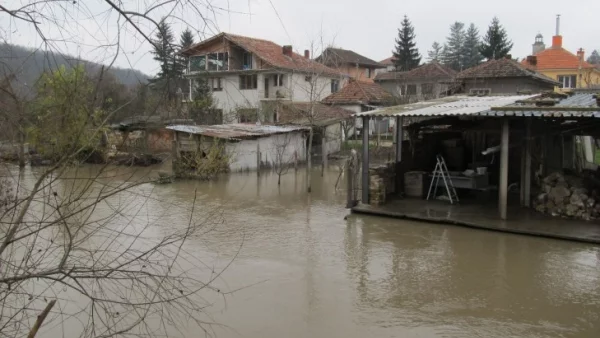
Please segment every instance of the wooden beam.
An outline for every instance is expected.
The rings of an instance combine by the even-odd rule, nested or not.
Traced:
[[[502,125],[501,151],[500,162],[499,192],[499,209],[500,217],[503,221],[507,219],[507,212],[508,190],[508,162],[509,158],[508,154],[509,150],[509,120],[505,118]]]
[[[363,142],[362,147],[362,202],[364,204],[369,204],[369,116],[363,116],[362,119],[363,120],[362,137]]]

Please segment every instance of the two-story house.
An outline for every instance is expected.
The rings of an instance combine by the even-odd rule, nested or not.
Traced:
[[[556,34],[552,38],[552,44],[550,48],[546,48],[541,34],[536,35],[533,47],[532,54],[522,61],[522,64],[543,74],[559,82],[556,90],[561,91],[565,91],[577,88],[585,88],[596,87],[600,85],[600,70],[593,65],[585,61],[585,53],[581,47],[575,55],[563,47],[563,38],[560,34],[560,17],[557,17],[556,30]]]
[[[338,70],[340,77],[340,88],[342,88],[349,83],[350,78],[351,79],[363,82],[372,82],[375,77],[376,70],[386,68],[378,62],[361,55],[353,51],[338,48],[328,47],[315,60],[331,68]]]
[[[207,81],[212,93],[216,108],[222,110],[224,123],[243,122],[271,122],[276,121],[276,116],[266,116],[264,111],[272,111],[264,106],[271,107],[274,101],[305,102],[318,102],[339,88],[339,76],[338,72],[318,62],[311,60],[307,49],[302,56],[292,51],[292,45],[280,46],[271,41],[225,33],[221,33],[184,49],[179,53],[188,58],[188,67],[185,75],[189,80],[189,100],[193,99],[194,88],[198,81]]]

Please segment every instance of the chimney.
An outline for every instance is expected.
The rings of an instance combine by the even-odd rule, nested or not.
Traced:
[[[552,47],[555,48],[562,48],[562,37],[560,34],[560,14],[558,14],[556,20],[556,33],[554,37],[553,35],[552,42]]]
[[[580,48],[577,52],[577,56],[580,61],[583,61],[584,59],[584,57],[585,53],[583,48]]]
[[[290,45],[286,45],[282,47],[282,53],[287,56],[292,57],[292,46]]]
[[[532,66],[536,66],[537,64],[537,56],[533,55],[529,55],[531,56],[527,56],[527,63]]]
[[[306,59],[310,59],[310,51],[308,50],[304,50],[304,56]]]

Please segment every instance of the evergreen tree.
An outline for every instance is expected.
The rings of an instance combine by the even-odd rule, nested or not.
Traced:
[[[159,62],[160,68],[155,78],[150,80],[154,84],[154,88],[158,90],[164,91],[168,98],[171,99],[175,98],[177,90],[181,87],[179,81],[182,77],[184,69],[182,63],[176,54],[174,42],[174,37],[170,25],[163,20],[162,19],[159,24],[158,30],[155,36],[153,53],[154,57],[153,59]]]
[[[600,65],[600,53],[597,51],[599,50],[594,50],[589,57],[588,56],[587,62],[591,64]]]
[[[440,59],[442,55],[442,51],[443,47],[437,42],[434,42],[432,45],[431,50],[428,51],[428,61],[440,61]]]
[[[498,59],[506,57],[509,53],[513,46],[513,43],[508,38],[506,31],[501,25],[498,18],[494,17],[491,23],[480,47],[480,52],[482,56],[489,60],[494,59]]]
[[[180,39],[180,43],[181,49],[184,49],[189,47],[195,43],[194,38],[192,31],[188,28],[186,28],[181,34]]]
[[[413,69],[419,66],[421,59],[418,49],[416,47],[414,28],[406,15],[405,15],[400,27],[398,30],[398,37],[396,40],[396,46],[393,52],[395,66],[397,70],[406,71]]]
[[[466,32],[464,43],[462,55],[463,59],[462,65],[464,69],[470,68],[479,64],[484,59],[479,50],[480,44],[479,31],[472,22]]]
[[[445,65],[457,71],[461,71],[463,68],[464,55],[463,57],[466,36],[464,30],[464,24],[460,22],[455,22],[450,28],[450,35],[447,37],[447,41],[444,47],[444,51],[442,60]]]

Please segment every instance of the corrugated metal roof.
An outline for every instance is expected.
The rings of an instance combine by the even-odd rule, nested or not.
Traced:
[[[409,117],[418,116],[426,116],[430,117],[439,116],[480,115],[486,115],[491,107],[500,107],[514,104],[518,101],[532,98],[539,95],[515,95],[513,96],[486,96],[482,97],[468,96],[451,96],[439,99],[383,108],[372,111],[355,114],[354,116],[386,117],[405,116]]]
[[[505,110],[499,110],[497,109],[488,111],[480,114],[486,116],[503,116],[526,117],[560,118],[600,118],[600,108],[597,104],[593,93],[577,93],[562,100],[550,109],[544,110],[544,107],[534,107],[530,110],[512,110],[508,108]],[[577,108],[595,108],[593,107],[599,108],[596,110],[578,111]],[[556,108],[561,108],[561,110],[557,110]],[[569,108],[573,108],[573,110],[569,110]]]
[[[258,138],[266,136],[304,130],[308,130],[308,128],[300,126],[262,125],[237,123],[239,124],[230,124],[203,126],[191,125],[175,125],[166,127],[167,129],[192,134],[233,140]]]

